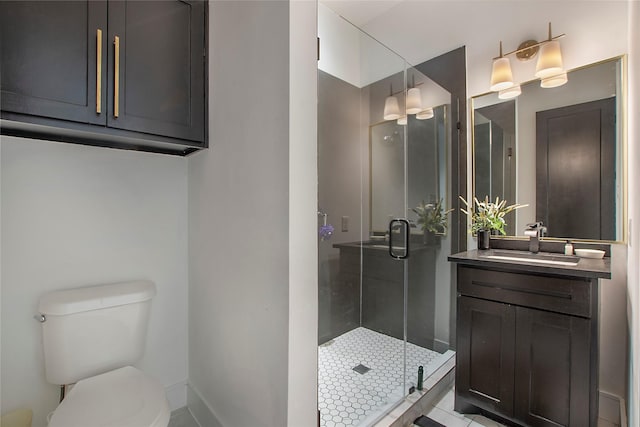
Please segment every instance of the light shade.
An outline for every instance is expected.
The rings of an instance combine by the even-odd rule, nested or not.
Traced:
[[[383,116],[384,120],[394,120],[400,118],[400,111],[398,101],[395,96],[390,96],[386,98],[385,103]]]
[[[538,60],[537,62],[535,76],[541,79],[557,75],[563,72],[563,63],[559,40],[550,40],[541,45]]]
[[[514,98],[520,95],[522,91],[521,90],[521,86],[518,84],[506,89],[504,89],[498,92],[498,97],[501,99],[509,99]]]
[[[497,91],[505,89],[513,85],[513,78],[509,59],[505,57],[500,57],[495,59],[494,58],[492,69],[491,80],[491,84],[490,91]]]
[[[407,125],[407,116],[406,115],[399,117],[397,120],[397,124],[400,125]]]
[[[406,110],[407,114],[416,114],[422,111],[422,103],[421,92],[419,88],[414,88],[408,89],[406,104]]]
[[[561,86],[568,82],[568,77],[566,72],[559,73],[561,74],[541,79],[541,84],[539,85],[543,88],[552,88],[556,87]]]
[[[433,108],[428,108],[416,114],[416,119],[422,120],[434,118],[434,113]]]

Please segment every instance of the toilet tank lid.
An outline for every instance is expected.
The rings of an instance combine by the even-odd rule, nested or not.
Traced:
[[[146,280],[92,286],[54,291],[43,295],[39,301],[39,313],[47,315],[66,315],[145,301],[155,297],[156,291],[154,283]]]

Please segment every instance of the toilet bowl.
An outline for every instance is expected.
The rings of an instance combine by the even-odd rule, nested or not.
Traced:
[[[47,427],[167,427],[170,416],[170,412],[163,386],[134,367],[128,366],[79,381],[71,390],[53,413]]]
[[[75,384],[50,417],[48,427],[167,427],[171,413],[162,385],[133,366],[143,355],[151,301],[156,292],[154,283],[147,281],[129,282],[85,287],[51,292],[40,297],[38,319],[42,325],[46,380],[54,385]]]

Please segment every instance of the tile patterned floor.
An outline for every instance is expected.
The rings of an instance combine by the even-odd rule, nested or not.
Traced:
[[[321,414],[321,427],[331,427],[364,426],[370,424],[403,397],[403,341],[364,328],[360,326],[319,347],[319,375],[318,404]],[[407,389],[416,383],[418,366],[423,365],[425,379],[454,354],[451,350],[443,354],[407,343]],[[352,369],[360,364],[372,369],[364,374],[359,374]]]

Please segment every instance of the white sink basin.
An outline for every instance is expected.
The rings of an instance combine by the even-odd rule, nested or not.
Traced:
[[[479,258],[483,258],[499,260],[550,265],[567,266],[576,266],[580,260],[576,257],[557,254],[542,253],[536,254],[526,252],[508,251],[487,251],[487,254],[478,254]]]

